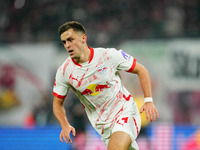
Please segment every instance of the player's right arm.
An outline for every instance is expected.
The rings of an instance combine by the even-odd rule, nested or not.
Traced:
[[[63,138],[65,142],[68,143],[68,140],[71,144],[72,142],[72,141],[70,137],[70,135],[71,131],[74,137],[76,133],[75,128],[72,127],[69,123],[67,119],[65,109],[63,105],[64,101],[64,99],[59,98],[55,96],[54,95],[53,104],[53,111],[55,116],[59,122],[62,128],[60,135],[60,141],[63,142]]]

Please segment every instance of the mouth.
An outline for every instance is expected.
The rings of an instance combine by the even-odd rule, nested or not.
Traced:
[[[74,50],[69,50],[68,52],[70,55],[73,51]]]

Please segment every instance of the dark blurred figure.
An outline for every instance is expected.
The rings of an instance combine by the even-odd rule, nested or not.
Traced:
[[[69,101],[70,105],[71,106],[66,105],[66,107],[69,107],[65,110],[68,112],[70,112],[68,115],[70,118],[74,127],[76,130],[76,137],[75,135],[74,140],[73,149],[76,150],[85,150],[86,142],[87,139],[86,134],[86,128],[87,124],[89,121],[86,116],[85,111],[83,106],[80,102],[78,98],[74,93],[75,92],[69,92],[69,94],[67,102],[68,103]]]
[[[177,124],[187,124],[192,125],[199,124],[200,118],[199,119],[200,111],[200,91],[181,91],[177,92],[171,92],[169,95],[169,101],[170,105],[172,108],[174,116],[173,121]]]
[[[49,95],[43,95],[42,100],[41,98],[41,102],[33,111],[33,116],[35,124],[36,125],[42,126],[56,124],[56,120],[52,112],[53,108],[52,110],[52,99],[50,98],[51,94],[47,94]]]

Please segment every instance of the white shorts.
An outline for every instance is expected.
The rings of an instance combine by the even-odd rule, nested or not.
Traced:
[[[112,124],[108,124],[104,126],[104,129],[103,134],[100,134],[102,139],[106,145],[107,147],[110,138],[112,134],[113,133],[117,131],[122,131],[128,134],[130,137],[132,141],[132,142],[128,150],[139,150],[139,148],[136,142],[136,139],[140,131],[141,125],[141,118],[139,112],[139,111],[136,104],[133,100],[132,98],[128,101],[127,101],[123,107],[123,110],[121,114],[117,117],[115,122]]]

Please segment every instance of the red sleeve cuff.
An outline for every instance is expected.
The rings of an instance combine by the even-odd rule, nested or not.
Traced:
[[[136,64],[136,59],[134,57],[133,63],[131,67],[127,72],[130,72],[135,68]]]
[[[65,99],[66,95],[62,96],[63,95],[58,95],[57,93],[53,92],[53,95],[58,98],[63,99]]]

